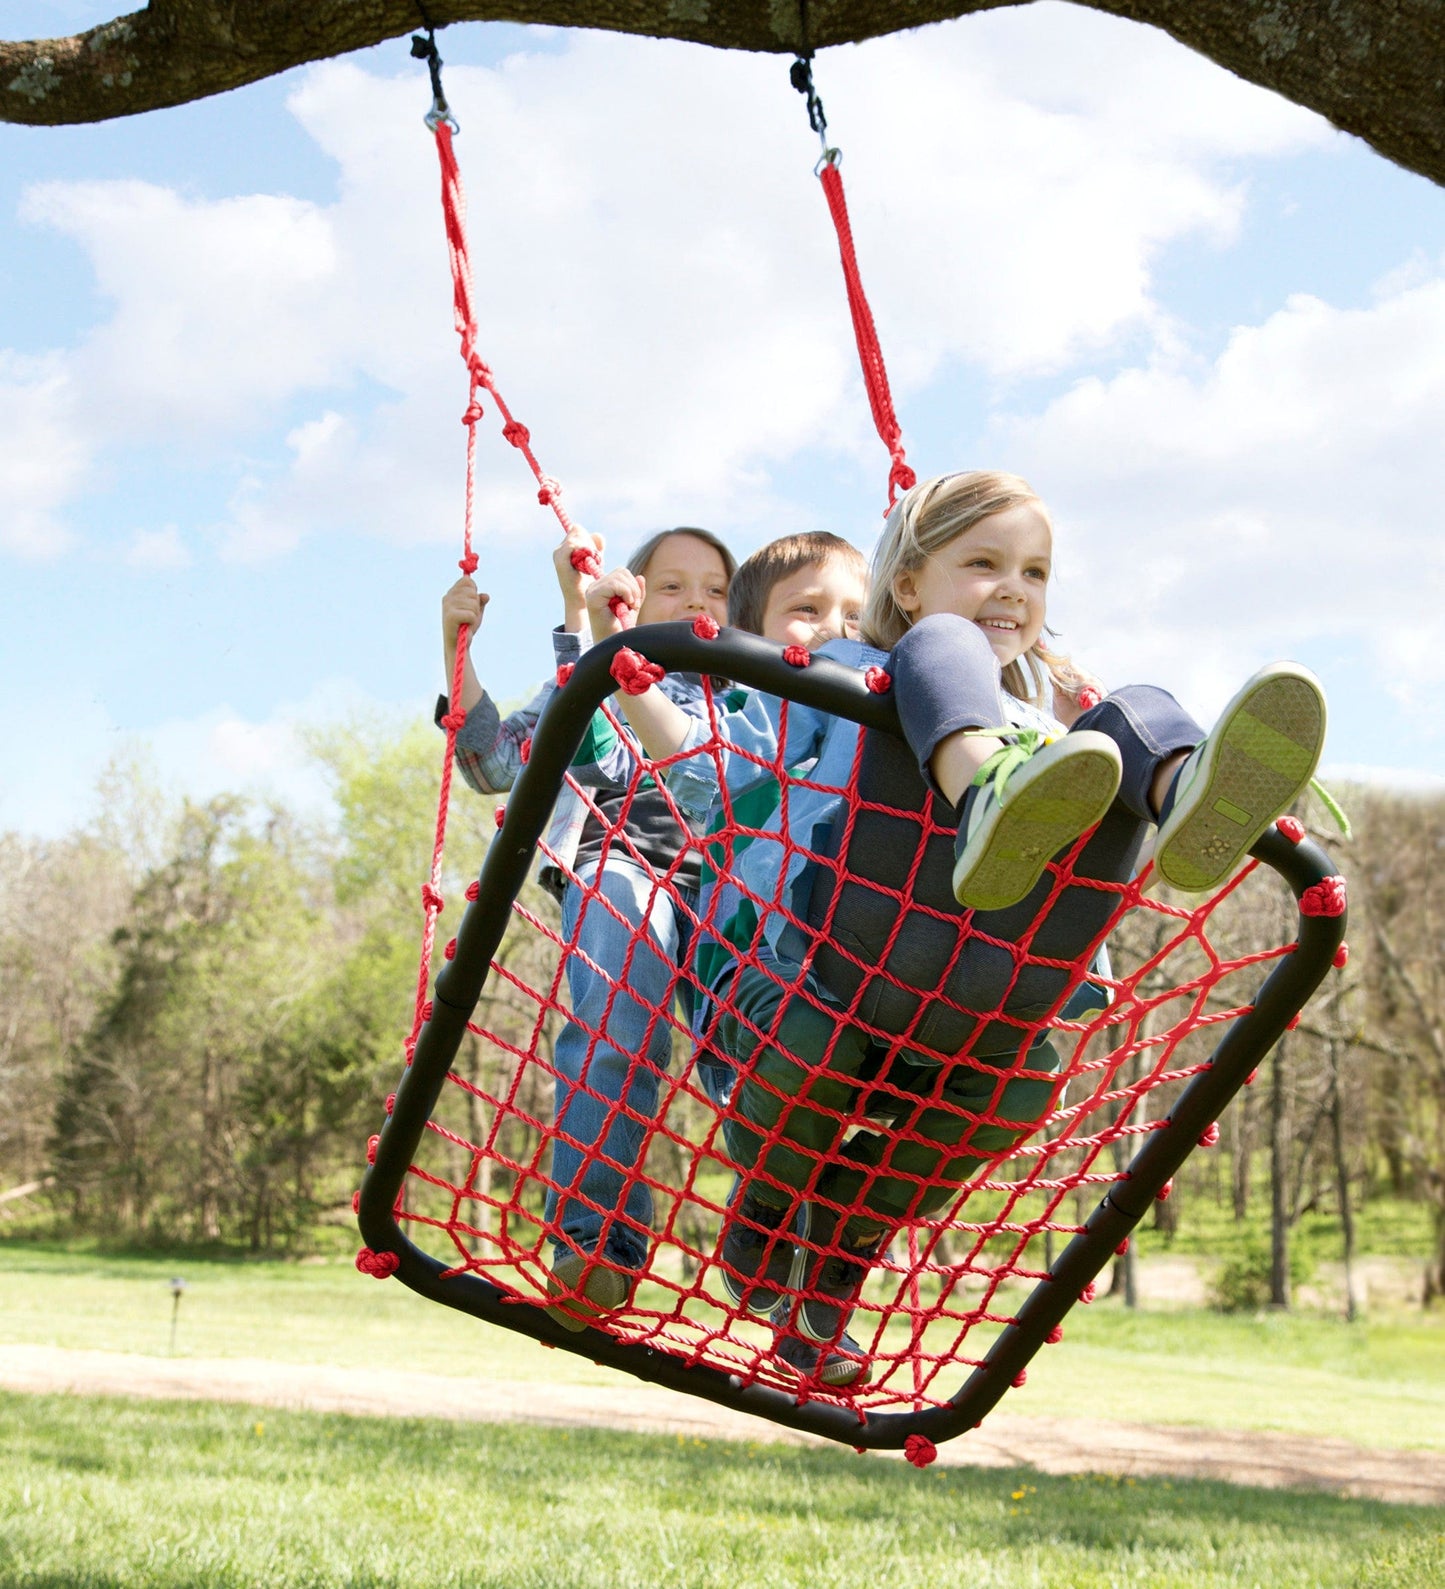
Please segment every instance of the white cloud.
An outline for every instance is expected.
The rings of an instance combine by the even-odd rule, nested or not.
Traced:
[[[873,456],[835,252],[799,102],[775,60],[581,32],[560,52],[518,54],[494,69],[452,67],[447,91],[460,117],[483,351],[550,468],[594,527],[629,532],[678,512],[763,533],[799,519],[772,476],[805,449]],[[290,104],[304,127],[339,166],[337,199],[324,206],[270,193],[201,201],[141,181],[46,183],[29,190],[23,213],[82,244],[113,311],[56,370],[74,381],[79,444],[101,451],[136,439],[222,460],[232,473],[226,553],[243,561],[283,555],[309,534],[363,531],[401,542],[454,540],[459,529],[462,376],[452,333],[434,151],[417,126],[417,75],[383,80],[343,61],[309,71]],[[1182,238],[1230,239],[1245,199],[1231,160],[1301,148],[1328,136],[1316,118],[1235,80],[1153,32],[1053,5],[892,38],[824,57],[818,73],[846,158],[854,225],[900,397],[948,363],[969,362],[1002,377],[1053,370],[1128,338],[1169,342],[1175,333],[1151,295],[1159,251]],[[554,533],[489,412],[476,510],[482,535]]]
[[[73,361],[91,419],[104,415],[107,438],[179,441],[188,445],[233,429],[256,430],[270,418],[277,404],[334,380],[340,310],[334,290],[339,267],[329,218],[313,205],[282,195],[252,195],[216,201],[186,200],[171,190],[134,181],[46,182],[28,189],[21,203],[21,220],[62,231],[86,248],[101,293],[115,304],[112,316],[90,334]]]
[[[998,445],[1060,509],[1063,606],[1092,615],[1075,642],[1115,678],[1184,673],[1199,693],[1218,704],[1225,684],[1274,651],[1320,639],[1359,646],[1373,661],[1373,686],[1418,709],[1442,707],[1437,661],[1445,649],[1445,544],[1436,529],[1445,476],[1445,275],[1381,293],[1370,307],[1348,311],[1299,295],[1260,325],[1238,327],[1212,364],[1164,361],[1081,382],[1038,415],[1000,423]]]
[[[193,559],[176,526],[170,525],[154,531],[143,530],[137,531],[126,554],[125,560],[131,567],[155,571],[171,571],[189,567]]]
[[[63,357],[26,358],[0,348],[0,549],[31,562],[56,559],[72,547],[74,538],[64,521],[64,510],[78,493],[89,461],[89,449],[75,422],[73,388]]]
[[[1328,787],[1337,788],[1356,785],[1427,797],[1445,796],[1445,774],[1413,769],[1401,769],[1381,766],[1339,763],[1322,766],[1319,775]]]

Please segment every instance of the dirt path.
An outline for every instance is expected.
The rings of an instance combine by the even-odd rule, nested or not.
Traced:
[[[216,1400],[315,1411],[607,1428],[709,1438],[813,1444],[825,1443],[694,1398],[629,1381],[607,1386],[552,1386],[544,1383],[462,1379],[399,1371],[367,1371],[241,1358],[173,1359],[36,1346],[0,1345],[0,1388],[16,1391]],[[1445,1505],[1445,1453],[1361,1449],[1341,1440],[1254,1431],[1226,1431],[1062,1418],[1024,1417],[996,1411],[978,1431],[941,1447],[938,1460],[946,1465],[988,1467],[1031,1466],[1051,1474],[1078,1472],[1207,1478],[1270,1488],[1308,1488],[1396,1502]]]

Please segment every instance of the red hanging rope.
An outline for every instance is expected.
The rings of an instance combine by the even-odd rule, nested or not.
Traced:
[[[502,436],[523,455],[538,484],[538,501],[552,510],[565,536],[574,526],[561,501],[561,483],[545,473],[531,447],[529,429],[516,419],[497,387],[492,371],[478,351],[474,288],[466,229],[466,199],[453,146],[453,126],[448,113],[428,120],[435,137],[440,167],[442,207],[453,286],[454,325],[460,339],[460,353],[468,373],[468,404],[461,419],[467,431],[462,573],[472,575],[479,561],[472,544],[474,516],[476,442],[477,425],[484,413],[480,392],[489,393],[503,421]],[[423,887],[424,925],[415,996],[412,1028],[405,1048],[409,1059],[429,1010],[427,998],[438,916],[443,907],[441,877],[457,733],[466,719],[460,703],[470,627],[460,626],[449,691],[449,710],[440,721],[447,734],[428,882]]]
[[[894,410],[885,364],[872,313],[861,281],[836,149],[827,151],[819,173],[839,243],[841,261],[860,362],[875,427],[891,458],[888,509],[893,506],[899,494],[916,484],[916,472],[907,464],[900,426]]]

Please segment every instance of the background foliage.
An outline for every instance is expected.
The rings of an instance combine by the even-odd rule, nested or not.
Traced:
[[[356,722],[316,736],[311,748],[333,783],[336,816],[326,825],[226,796],[202,806],[169,803],[138,762],[121,760],[105,775],[93,823],[53,843],[0,834],[0,1233],[91,1234],[122,1244],[219,1243],[279,1253],[311,1250],[348,1222],[365,1146],[398,1074],[415,991],[420,885],[427,872],[441,738],[428,726]],[[1364,1305],[1357,1255],[1381,1250],[1419,1259],[1418,1297],[1429,1303],[1445,1290],[1445,938],[1438,899],[1445,840],[1445,801],[1358,790],[1348,796],[1356,837],[1322,836],[1351,882],[1351,957],[1224,1118],[1219,1148],[1194,1156],[1155,1215],[1164,1244],[1216,1259],[1212,1299],[1222,1308],[1285,1305],[1323,1260],[1344,1261],[1346,1309]],[[463,790],[452,805],[446,897],[458,902],[494,830],[492,803]],[[531,983],[551,981],[545,943],[517,937],[501,953]],[[1231,934],[1262,930],[1243,890]],[[467,1043],[457,1061],[464,1070],[498,1062]],[[527,905],[555,920],[553,903],[532,885]],[[1134,1278],[1124,1260],[1114,1281],[1127,1294]],[[493,978],[486,997],[505,1001],[507,983]],[[505,1012],[492,1008],[487,1024],[505,1030]]]

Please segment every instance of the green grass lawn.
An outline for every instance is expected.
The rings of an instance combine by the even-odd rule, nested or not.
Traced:
[[[826,1449],[289,1413],[215,1405],[0,1395],[0,1589],[364,1589],[484,1589],[566,1589],[605,1585],[612,1589],[874,1586],[882,1579],[913,1589],[1034,1585],[1044,1589],[1238,1585],[1434,1589],[1445,1577],[1445,1511],[1204,1483],[931,1468]]]
[[[249,1356],[374,1370],[388,1366],[452,1376],[594,1384],[628,1383],[580,1356],[544,1349],[524,1338],[423,1301],[400,1285],[361,1278],[347,1260],[297,1264],[170,1256],[108,1255],[81,1246],[0,1245],[0,1340],[166,1356],[169,1349],[172,1274],[188,1281],[180,1306],[176,1354],[191,1357]],[[1010,1411],[1340,1436],[1365,1446],[1445,1449],[1445,1315],[1411,1310],[1379,1315],[1353,1327],[1323,1315],[1221,1315],[1197,1309],[1129,1312],[1105,1299],[1070,1314],[1063,1342],[1038,1354],[1025,1385],[1002,1404]]]

